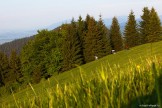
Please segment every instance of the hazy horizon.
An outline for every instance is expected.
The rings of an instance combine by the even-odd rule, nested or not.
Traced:
[[[134,1],[126,0],[119,0],[121,1],[116,0],[112,1],[108,0],[99,0],[101,1],[95,0],[88,0],[90,1],[82,0],[83,1],[75,0],[58,0],[60,1],[52,0],[27,0],[29,1],[15,0],[12,1],[8,0],[4,0],[6,1],[1,1],[0,6],[1,7],[0,12],[1,17],[0,18],[1,27],[0,25],[0,31],[17,30],[26,30],[37,29],[48,26],[55,23],[60,22],[64,20],[71,19],[73,16],[76,20],[80,14],[84,19],[87,14],[91,15],[98,19],[99,14],[102,14],[103,19],[104,18],[110,18],[114,16],[126,16],[129,14],[130,10],[133,10],[137,18],[141,16],[143,7],[147,6],[148,8],[154,7],[160,16],[162,13],[162,9],[160,6],[162,3],[162,1],[156,0],[138,0]]]

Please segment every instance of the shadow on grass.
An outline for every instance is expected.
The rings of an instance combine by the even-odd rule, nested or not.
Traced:
[[[129,102],[129,104],[127,105],[123,105],[123,108],[125,107],[130,108],[162,108],[162,68],[158,70],[160,75],[159,76],[158,78],[157,74],[157,70],[154,63],[152,65],[152,69],[155,80],[155,84],[153,85],[155,85],[154,89],[151,94],[143,96],[138,97]]]
[[[128,105],[125,105],[129,108],[160,108],[158,102],[158,96],[156,90],[153,90],[153,92],[151,94],[143,96],[137,97],[139,98],[134,99],[131,101],[130,102]]]

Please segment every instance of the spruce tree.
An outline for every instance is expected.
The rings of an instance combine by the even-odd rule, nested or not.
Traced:
[[[160,37],[162,32],[160,18],[159,18],[157,13],[153,7],[150,12],[149,27],[148,42],[154,42],[159,41],[161,37]]]
[[[84,51],[84,55],[86,63],[90,62],[94,60],[95,60],[95,56],[98,56],[96,57],[100,58],[110,53],[111,47],[110,48],[110,43],[108,34],[108,30],[103,23],[101,16],[100,17],[100,18],[98,22],[92,17],[87,16],[85,22],[87,28],[86,31],[85,37],[84,40],[85,38]]]
[[[108,33],[108,30],[104,24],[102,20],[101,14],[99,17],[100,17],[98,22],[97,23],[97,37],[96,35],[97,42],[96,46],[97,50],[96,55],[97,56],[100,58],[105,56],[109,54],[110,54],[111,50],[110,41]]]
[[[119,24],[117,19],[115,16],[112,21],[112,24],[110,28],[110,35],[109,33],[110,37],[110,41],[112,49],[116,50],[114,51],[119,51],[123,49],[122,37]]]
[[[5,85],[8,84],[13,83],[14,79],[14,73],[13,75],[10,71],[9,62],[7,57],[4,53],[0,52],[0,68],[1,80],[2,78],[1,84]]]
[[[92,17],[88,18],[90,17],[86,17],[89,19],[86,19],[87,27],[87,29],[85,37],[85,41],[84,50],[85,48],[84,55],[86,63],[91,61],[95,60],[95,56],[98,56],[96,55],[97,53],[97,48],[96,50],[97,42],[97,38],[96,40],[97,35],[97,31],[98,27],[97,29],[97,24],[94,18]]]
[[[126,24],[124,32],[125,40],[126,44],[125,42],[126,47],[130,47],[128,48],[133,47],[140,44],[140,40],[138,31],[137,26],[136,19],[135,21],[135,16],[133,12],[134,11],[131,11],[128,17],[128,20]]]
[[[150,14],[150,9],[149,11],[148,7],[144,7],[143,11],[143,15],[141,17],[142,21],[140,21],[140,32],[141,44],[144,44],[148,42],[149,28]]]
[[[81,47],[81,53],[83,56],[83,63],[85,63],[84,52],[84,48],[85,40],[84,42],[86,28],[85,25],[85,21],[81,18],[83,17],[79,16],[77,30],[77,32],[80,43]]]
[[[84,39],[85,29],[86,31],[85,23],[81,16],[79,16],[77,30],[78,34],[80,38],[82,46],[84,43]]]
[[[0,87],[4,85],[5,85],[4,78],[4,70],[2,64],[3,66],[3,56],[4,56],[2,52],[0,52]]]
[[[85,29],[87,32],[88,28],[88,24],[91,19],[91,17],[88,13],[85,20]]]
[[[2,77],[3,79],[2,75],[2,72],[0,70],[0,87],[4,85],[3,81]]]
[[[71,22],[71,24],[64,25],[64,27],[62,27],[64,38],[62,48],[63,64],[63,69],[61,70],[65,71],[75,67],[79,65],[83,64],[83,56],[81,52],[81,46],[79,38],[77,32],[76,21],[75,23],[73,19]]]
[[[11,73],[13,73],[15,77],[15,81],[20,82],[21,82],[22,75],[21,70],[21,64],[20,59],[17,55],[15,50],[14,49],[11,53],[10,58],[10,63],[9,61],[10,69]]]

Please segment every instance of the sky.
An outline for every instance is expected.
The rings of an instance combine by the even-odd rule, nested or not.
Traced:
[[[153,7],[155,8],[159,15],[162,15],[162,0],[0,0],[0,31],[15,30],[27,30],[38,29],[44,27],[50,26],[52,24],[66,20],[71,19],[73,16],[76,20],[80,14],[84,19],[87,14],[89,14],[93,16],[97,19],[100,14],[101,14],[103,18],[110,18],[114,16],[127,16],[130,12],[130,10],[133,10],[136,17],[140,17],[142,13],[142,9],[146,6],[150,8]]]

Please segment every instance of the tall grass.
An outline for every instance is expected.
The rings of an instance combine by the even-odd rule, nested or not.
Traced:
[[[127,69],[123,69],[118,65],[114,65],[115,68],[112,68],[104,64],[101,68],[94,72],[91,77],[87,77],[80,71],[80,79],[74,79],[75,81],[64,84],[56,84],[56,86],[44,89],[44,94],[39,95],[34,89],[30,83],[30,87],[36,96],[30,96],[29,92],[24,96],[23,100],[18,98],[13,95],[15,102],[10,102],[4,101],[0,107],[5,108],[11,107],[24,108],[132,108],[145,107],[162,106],[162,70],[162,66],[161,61],[156,58],[151,58],[147,59],[147,63],[145,65],[135,64],[131,61]],[[50,79],[49,82],[50,85]]]

